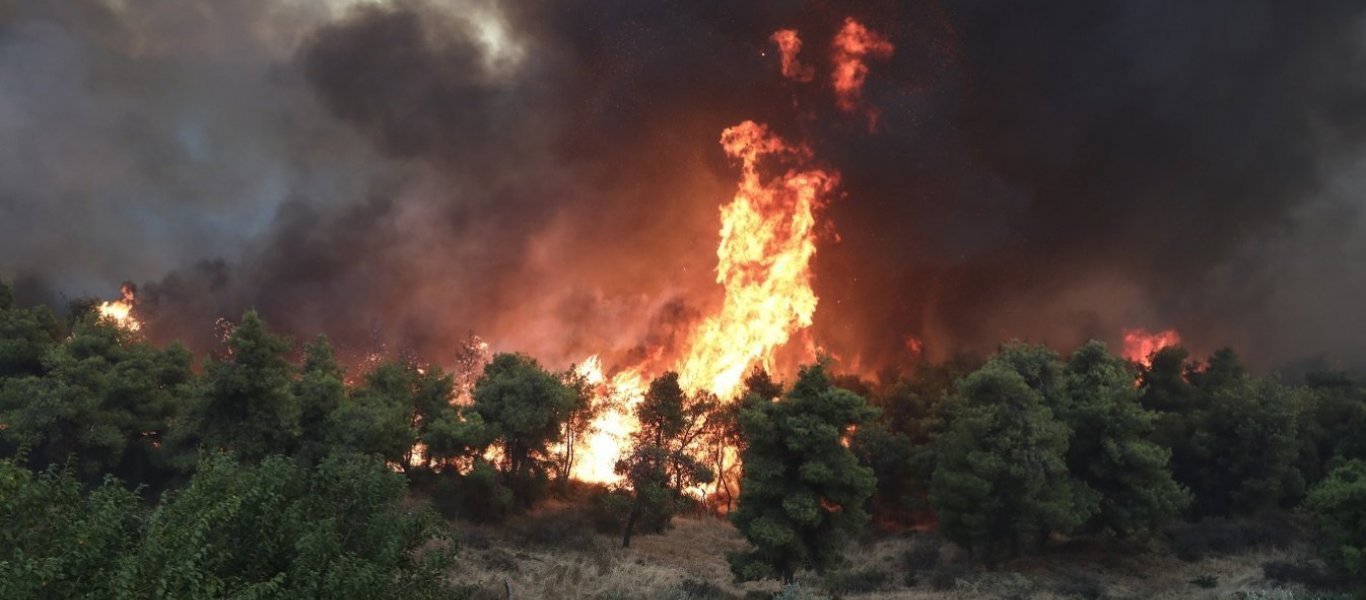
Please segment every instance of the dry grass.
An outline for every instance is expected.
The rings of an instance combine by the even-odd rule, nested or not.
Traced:
[[[1189,562],[1179,560],[1158,544],[1116,543],[1112,540],[1077,541],[1062,546],[1045,555],[1011,561],[991,571],[960,565],[955,588],[936,592],[928,582],[929,572],[921,572],[915,587],[906,587],[905,553],[920,542],[912,534],[887,537],[872,543],[852,544],[847,553],[849,571],[873,569],[888,576],[881,591],[841,595],[845,598],[962,600],[982,598],[1027,598],[1041,600],[1085,597],[1087,592],[1102,591],[1102,598],[1205,599],[1247,597],[1307,598],[1312,596],[1293,586],[1280,590],[1264,579],[1261,564],[1273,560],[1302,560],[1304,550],[1262,550]],[[659,599],[685,599],[684,582],[707,583],[737,599],[752,591],[776,591],[776,582],[733,584],[724,553],[744,548],[746,543],[729,524],[710,518],[680,518],[667,534],[634,537],[631,549],[621,549],[619,537],[593,534],[564,547],[531,546],[509,534],[516,525],[494,528],[464,526],[474,540],[463,545],[460,564],[451,575],[455,580],[484,586],[480,598],[504,598],[505,581],[514,598]],[[949,564],[964,560],[961,554],[945,546],[939,562]],[[808,589],[820,589],[825,581],[811,574],[798,579]],[[1213,578],[1213,587],[1205,588],[1194,582],[1200,577]]]

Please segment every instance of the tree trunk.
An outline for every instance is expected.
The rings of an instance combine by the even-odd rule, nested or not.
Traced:
[[[624,533],[623,540],[623,548],[629,548],[630,541],[633,533],[633,530],[640,515],[641,509],[641,502],[638,495],[636,501],[632,503],[632,508],[629,514]]]

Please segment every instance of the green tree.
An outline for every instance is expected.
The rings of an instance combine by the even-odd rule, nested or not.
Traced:
[[[1266,379],[1249,377],[1233,350],[1225,348],[1212,355],[1204,365],[1186,360],[1189,354],[1181,348],[1165,348],[1154,355],[1151,366],[1141,371],[1141,402],[1156,413],[1154,440],[1172,451],[1171,468],[1175,479],[1194,493],[1193,512],[1200,516],[1247,514],[1268,508],[1293,504],[1304,490],[1304,479],[1297,466],[1306,446],[1300,441],[1301,412],[1312,405],[1306,389],[1288,387]]]
[[[1065,460],[1070,430],[1056,419],[1039,394],[1021,375],[1004,362],[991,362],[959,383],[957,394],[959,405],[949,430],[935,440],[937,463],[932,478],[929,500],[939,518],[940,531],[948,538],[972,550],[981,550],[988,561],[994,560],[1003,544],[1015,555],[1024,547],[1040,545],[1052,532],[1067,532],[1086,521],[1096,509],[1096,494],[1069,476]]]
[[[295,369],[284,357],[290,348],[288,339],[272,334],[256,312],[250,310],[228,338],[225,357],[208,359],[203,380],[193,401],[185,426],[178,439],[181,445],[202,445],[212,450],[228,450],[247,460],[258,460],[270,454],[287,454],[294,448],[300,435],[300,404],[293,392]]]
[[[373,459],[356,455],[332,455],[311,471],[282,456],[268,457],[255,465],[243,465],[222,454],[205,458],[186,488],[170,493],[150,516],[140,546],[129,556],[122,576],[134,596],[189,598],[253,597],[278,598],[313,598],[440,597],[444,588],[444,568],[450,562],[450,541],[437,520],[428,510],[416,513],[401,505],[405,492],[404,478]],[[431,543],[446,549],[418,552],[419,547]]]
[[[1064,399],[1056,414],[1073,432],[1065,459],[1071,473],[1100,495],[1099,509],[1093,517],[1092,526],[1107,528],[1121,534],[1158,527],[1173,519],[1191,502],[1190,493],[1175,482],[1168,466],[1170,451],[1151,440],[1153,415],[1141,407],[1134,374],[1127,363],[1110,354],[1102,342],[1093,341],[1076,350],[1066,365],[1063,385]]]
[[[623,476],[633,497],[632,506],[623,533],[623,547],[628,547],[634,531],[642,520],[648,531],[660,532],[667,528],[672,518],[687,502],[686,489],[698,484],[711,482],[713,474],[696,456],[707,417],[717,404],[713,395],[702,393],[690,396],[681,389],[677,372],[668,372],[652,381],[647,392],[635,410],[640,427],[632,435],[632,451],[616,464],[616,473]]]
[[[1359,432],[1366,431],[1366,391],[1358,381],[1341,372],[1309,373],[1305,378],[1306,392],[1302,397],[1306,403],[1300,411],[1300,428],[1302,444],[1298,465],[1308,484],[1315,484],[1324,478],[1330,463],[1335,457],[1350,459],[1366,459],[1366,437]]]
[[[854,531],[868,519],[863,506],[875,488],[874,474],[845,446],[853,430],[877,415],[858,394],[833,386],[823,363],[803,368],[792,389],[775,402],[755,394],[746,397],[738,418],[746,441],[742,456],[744,472],[737,506],[730,518],[755,549],[729,555],[732,572],[742,581],[777,576],[789,582],[799,568],[827,569],[840,559],[844,535]]]
[[[543,369],[534,359],[520,354],[502,353],[494,356],[475,385],[473,403],[469,408],[487,428],[486,433],[500,452],[500,470],[521,506],[530,506],[539,495],[553,461],[549,446],[558,439],[563,425],[573,411],[577,398],[575,391],[563,383],[559,378]]]
[[[1202,515],[1247,514],[1296,502],[1304,490],[1304,480],[1296,465],[1301,445],[1298,436],[1297,407],[1303,406],[1305,390],[1283,386],[1270,381],[1244,377],[1221,385],[1210,393],[1208,408],[1198,415],[1198,425],[1191,441],[1194,452],[1191,458],[1192,481],[1184,482],[1195,493],[1195,508]]]
[[[0,597],[16,600],[46,598],[117,598],[122,591],[119,576],[121,558],[136,548],[141,526],[141,509],[135,493],[109,479],[86,495],[82,485],[70,471],[54,467],[36,474],[12,459],[0,460]]]
[[[574,403],[564,423],[561,438],[561,449],[556,457],[555,472],[560,482],[568,482],[579,457],[577,453],[578,447],[583,444],[586,438],[594,433],[594,422],[605,408],[606,402],[600,402],[593,385],[573,366],[559,376],[574,393]]]
[[[386,362],[380,364],[364,376],[362,383],[343,398],[339,404],[327,417],[328,446],[377,457],[406,469],[406,459],[416,439],[411,420],[412,409],[410,368],[402,364]]]
[[[58,343],[61,335],[61,327],[51,310],[43,306],[27,309],[20,308],[15,305],[11,289],[6,283],[0,281],[0,379],[28,375],[41,375],[44,371],[42,360],[49,349]]]
[[[1331,542],[1325,548],[1325,554],[1331,563],[1361,581],[1366,581],[1366,461],[1352,459],[1341,462],[1330,473],[1327,478],[1309,492],[1304,505],[1318,520],[1324,535]],[[1366,593],[1365,587],[1360,592]]]
[[[315,464],[329,453],[332,445],[329,439],[330,417],[343,403],[347,394],[344,372],[335,359],[332,347],[325,336],[320,335],[304,347],[304,361],[298,378],[293,385],[293,393],[299,404],[300,418],[300,434],[296,455],[306,464]]]
[[[71,336],[49,350],[43,359],[45,375],[0,379],[0,422],[6,423],[0,434],[7,447],[28,447],[28,464],[37,471],[72,460],[84,481],[94,484],[107,473],[159,486],[168,474],[162,441],[192,378],[190,353],[177,344],[163,350],[129,336],[125,332],[88,316],[75,322]]]
[[[406,362],[384,362],[366,374],[361,384],[349,394],[328,417],[331,444],[366,454],[377,455],[409,472],[416,466],[429,471],[434,459],[432,452],[423,449],[421,461],[415,460],[419,442],[425,442],[431,429],[456,418],[456,408],[451,404],[453,396],[453,379],[439,370]]]

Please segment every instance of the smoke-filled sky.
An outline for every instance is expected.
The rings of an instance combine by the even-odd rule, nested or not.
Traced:
[[[208,348],[215,320],[255,306],[274,325],[301,337],[324,331],[346,350],[408,350],[444,363],[471,332],[503,349],[527,351],[556,366],[601,351],[626,361],[636,346],[667,344],[721,298],[713,278],[719,206],[730,199],[738,173],[717,144],[722,129],[751,118],[809,146],[821,166],[841,172],[840,190],[826,210],[815,270],[818,307],[810,338],[856,369],[904,360],[907,337],[922,338],[931,357],[989,349],[1005,338],[1025,338],[1065,348],[1091,337],[1116,343],[1125,327],[1176,328],[1197,353],[1232,344],[1262,369],[1315,357],[1353,368],[1366,359],[1366,5],[1357,0],[1065,1],[1054,2],[627,0],[13,0],[0,6],[0,270],[25,299],[55,303],[84,294],[115,298],[120,281],[136,281],[150,335]],[[845,18],[853,16],[896,46],[889,60],[870,61],[864,100],[879,112],[878,127],[837,108],[829,81],[830,41]],[[814,81],[784,79],[772,31],[797,29]]]

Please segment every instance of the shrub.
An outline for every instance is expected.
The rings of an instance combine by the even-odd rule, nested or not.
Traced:
[[[804,587],[797,583],[793,582],[786,585],[776,594],[772,596],[772,600],[829,600],[829,597],[821,594],[815,591]]]
[[[597,532],[604,534],[619,534],[625,529],[626,519],[631,509],[632,499],[628,491],[617,489],[604,489],[592,494],[585,503],[588,518]]]
[[[917,536],[908,550],[903,554],[903,564],[906,569],[913,572],[929,570],[938,565],[940,553],[940,539],[934,536]]]
[[[1300,584],[1312,589],[1337,589],[1345,587],[1349,582],[1339,576],[1335,575],[1313,565],[1283,561],[1270,561],[1262,564],[1263,574],[1267,580],[1280,584]]]
[[[946,565],[938,568],[931,572],[929,579],[930,586],[937,591],[946,591],[951,590],[957,587],[960,581],[965,579],[971,574],[971,570],[963,565]]]
[[[1329,541],[1325,546],[1325,552],[1329,561],[1346,573],[1360,579],[1366,579],[1366,461],[1352,460],[1343,463],[1331,471],[1327,478],[1309,493],[1305,505],[1316,517]]]
[[[824,576],[822,583],[824,588],[828,591],[835,594],[851,594],[866,593],[880,590],[886,588],[891,578],[890,574],[875,567],[869,567],[852,571],[840,571],[832,572]]]
[[[1095,577],[1083,575],[1069,580],[1060,585],[1055,591],[1060,595],[1071,598],[1081,598],[1087,600],[1097,600],[1105,596],[1105,588],[1103,582]]]
[[[596,548],[598,542],[591,523],[583,513],[570,509],[556,509],[543,511],[516,522],[511,527],[512,533],[519,543],[526,545],[553,548],[588,549]]]
[[[459,517],[482,523],[495,523],[504,521],[514,508],[512,491],[500,483],[498,473],[492,465],[479,459],[468,473],[462,475],[455,472],[439,474],[432,501],[436,509],[447,518]]]
[[[1213,575],[1205,574],[1190,580],[1191,584],[1203,589],[1212,589],[1218,586],[1218,578]]]
[[[683,597],[692,600],[733,600],[734,596],[712,583],[704,581],[691,579],[681,582],[679,590]]]
[[[1196,523],[1185,523],[1169,529],[1172,549],[1179,558],[1188,561],[1200,560],[1209,555],[1237,554],[1251,549],[1268,547],[1285,548],[1292,544],[1300,532],[1287,513],[1265,513],[1258,518],[1233,520],[1219,517],[1208,518]]]

